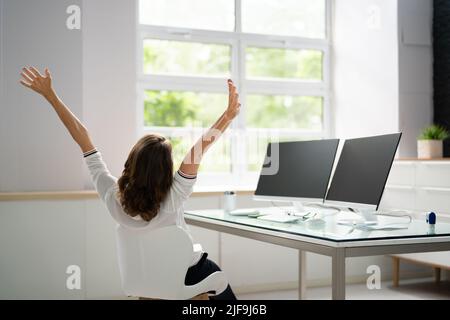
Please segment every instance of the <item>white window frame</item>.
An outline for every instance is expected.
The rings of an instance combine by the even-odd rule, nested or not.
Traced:
[[[313,133],[302,130],[281,130],[279,136],[298,135],[311,138],[329,138],[333,135],[330,85],[331,71],[331,0],[326,0],[325,27],[325,39],[313,39],[298,37],[255,34],[241,32],[241,0],[235,0],[236,30],[228,32],[147,25],[140,25],[139,20],[139,5],[136,6],[137,28],[137,126],[138,137],[150,132],[156,132],[168,136],[173,134],[178,135],[193,133],[200,137],[202,128],[144,127],[144,90],[191,91],[195,92],[226,93],[225,78],[217,77],[185,76],[169,75],[152,75],[144,74],[143,61],[143,40],[149,39],[172,40],[211,44],[228,44],[231,49],[231,77],[239,90],[242,107],[242,111],[232,125],[233,132],[226,135],[231,138],[231,164],[240,164],[233,168],[231,173],[218,173],[210,172],[200,173],[198,184],[203,186],[216,185],[219,180],[223,186],[241,188],[254,186],[260,173],[247,171],[245,139],[239,139],[242,132],[263,131],[275,131],[271,129],[254,129],[246,128],[245,113],[246,98],[248,94],[265,94],[303,96],[317,96],[323,98],[323,122],[322,131]],[[247,46],[290,49],[312,49],[319,50],[323,53],[322,82],[313,82],[290,80],[260,80],[246,79],[245,50]],[[243,186],[243,180],[247,185]]]

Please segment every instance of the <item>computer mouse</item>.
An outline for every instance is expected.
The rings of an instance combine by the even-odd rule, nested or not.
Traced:
[[[257,218],[261,216],[262,215],[258,212],[256,213],[252,213],[247,215],[248,217],[253,218]]]

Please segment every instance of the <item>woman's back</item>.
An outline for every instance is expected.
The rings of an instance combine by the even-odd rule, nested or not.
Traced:
[[[164,200],[161,202],[159,212],[149,221],[143,220],[140,216],[132,217],[125,212],[120,202],[119,189],[117,182],[117,178],[111,175],[99,151],[93,150],[85,153],[85,161],[90,173],[92,180],[101,200],[104,202],[109,212],[115,221],[122,226],[138,232],[148,231],[172,225],[176,225],[184,229],[190,236],[190,231],[184,219],[184,204],[191,194],[196,180],[196,176],[189,176],[178,171],[174,175],[172,184]],[[195,251],[191,266],[196,263],[201,258],[202,251]]]

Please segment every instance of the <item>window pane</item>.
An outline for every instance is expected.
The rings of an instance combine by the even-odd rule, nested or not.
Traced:
[[[322,131],[323,98],[319,97],[299,96],[281,96],[259,95],[248,95],[246,105],[246,117],[248,127],[259,128],[306,129],[307,130],[318,131]]]
[[[273,139],[267,135],[253,133],[246,136],[247,156],[246,154],[247,164],[247,170],[255,172],[261,170],[262,165],[267,148],[268,143],[272,141],[280,141],[277,139]]]
[[[263,162],[267,151],[267,147],[269,142],[283,142],[292,141],[315,140],[311,138],[305,138],[300,135],[298,136],[271,136],[266,133],[255,133],[257,132],[247,135],[247,170],[254,172],[260,172],[262,167]]]
[[[294,36],[312,38],[325,38],[325,17],[326,13],[325,6],[325,0],[242,0],[242,23],[244,32]]]
[[[171,143],[172,147],[172,151],[174,167],[174,170],[177,170],[181,164],[188,151],[192,146],[192,139],[189,137],[168,137]]]
[[[149,74],[163,74],[180,75],[203,76],[216,76],[227,77],[230,75],[231,57],[231,49],[229,45],[210,44],[150,39],[146,39],[143,44],[144,54],[144,73]]]
[[[205,155],[202,161],[200,168],[200,172],[231,172],[232,167],[231,164],[231,143],[230,139],[225,136],[222,136],[208,151]]]
[[[223,112],[227,105],[228,96],[224,94],[206,93],[163,91],[150,91],[145,91],[144,110],[144,126],[149,127],[206,127],[212,125]]]
[[[140,24],[167,26],[186,28],[229,31],[233,31],[235,22],[234,9],[234,0],[143,0],[139,0]]]
[[[293,78],[305,80],[313,80],[320,81],[322,78],[322,52],[314,50],[298,50],[270,48],[264,48],[250,47],[246,49],[246,69],[247,77],[252,78]]]
[[[199,170],[199,172],[231,172],[231,148],[230,139],[223,135],[207,152],[202,160]],[[200,136],[200,134],[194,134],[181,137],[168,137],[172,144],[174,164],[175,169],[179,168],[180,165],[187,153]]]

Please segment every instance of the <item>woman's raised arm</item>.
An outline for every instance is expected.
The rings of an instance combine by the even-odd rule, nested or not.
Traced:
[[[228,80],[229,100],[227,109],[212,126],[196,143],[191,149],[186,156],[180,167],[180,172],[190,175],[196,175],[202,158],[204,154],[214,142],[218,140],[218,139],[227,128],[234,118],[238,115],[240,108],[239,96],[236,90],[234,83],[230,80]]]
[[[83,153],[93,150],[94,146],[90,138],[87,130],[79,120],[62,101],[55,92],[52,86],[52,78],[48,69],[45,69],[45,75],[42,75],[35,67],[30,67],[28,68],[23,68],[21,74],[22,78],[20,83],[26,87],[29,88],[43,96],[52,106],[59,117],[75,141],[80,147]]]

